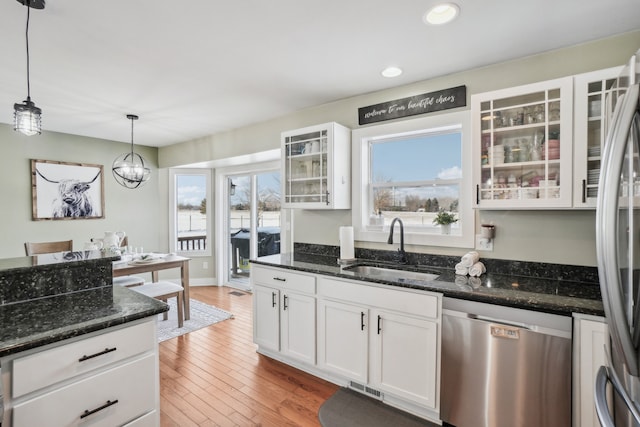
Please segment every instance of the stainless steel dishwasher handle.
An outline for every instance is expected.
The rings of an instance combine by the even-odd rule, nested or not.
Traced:
[[[469,313],[466,316],[470,319],[491,323],[494,323],[512,327],[524,329],[528,330],[532,329],[527,325],[522,323],[506,321],[505,320],[493,318],[486,316]]]

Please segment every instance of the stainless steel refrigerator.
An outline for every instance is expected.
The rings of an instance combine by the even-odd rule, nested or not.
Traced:
[[[606,138],[602,148],[596,216],[596,235],[598,270],[604,309],[610,335],[610,358],[608,366],[601,366],[596,377],[595,392],[595,406],[601,425],[605,427],[640,426],[640,217],[640,162],[639,158],[640,128],[640,101],[639,97],[640,67],[640,50],[630,60],[603,104],[608,116]],[[611,390],[607,399],[607,389]]]

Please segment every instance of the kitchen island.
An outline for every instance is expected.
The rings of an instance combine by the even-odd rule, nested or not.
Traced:
[[[1,425],[16,427],[38,425],[64,426],[92,418],[95,425],[119,425],[152,426],[159,425],[159,374],[155,316],[168,310],[166,304],[122,287],[112,285],[112,262],[118,258],[104,256],[98,251],[51,254],[0,260],[0,319],[3,325],[0,331],[0,357],[1,387],[0,392],[4,405]]]

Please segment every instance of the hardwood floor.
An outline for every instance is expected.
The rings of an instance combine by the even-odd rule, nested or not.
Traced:
[[[234,313],[234,318],[182,336],[160,343],[161,427],[214,426],[318,426],[317,413],[321,404],[340,387],[258,354],[252,340],[252,295],[244,293],[241,297],[229,294],[235,290],[227,287],[192,287],[190,297]]]

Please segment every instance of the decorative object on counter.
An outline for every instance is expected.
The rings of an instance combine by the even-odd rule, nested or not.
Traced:
[[[14,130],[18,131],[28,136],[41,134],[41,109],[35,106],[30,97],[30,67],[29,44],[29,39],[28,34],[31,8],[40,9],[44,9],[45,5],[45,0],[19,0],[17,1],[27,7],[27,14],[25,38],[26,38],[27,78],[27,99],[21,103],[14,103]]]
[[[456,222],[459,220],[455,217],[455,213],[450,212],[443,210],[445,209],[440,209],[436,216],[434,217],[433,222],[434,224],[442,226],[442,234],[446,234],[446,235],[450,234],[451,224]]]
[[[104,218],[104,197],[103,166],[96,164],[71,163],[56,161],[31,159],[32,212],[32,220],[87,219]]]
[[[461,261],[455,265],[455,274],[464,276],[469,275],[473,277],[478,277],[486,272],[486,268],[484,264],[480,261],[480,257],[477,251],[470,251],[461,257]]]
[[[138,115],[127,114],[127,118],[131,121],[131,151],[123,154],[113,161],[112,170],[114,177],[119,184],[127,188],[132,189],[137,188],[149,180],[151,172],[151,169],[147,166],[144,158],[139,154],[134,152],[134,140],[133,135],[134,121],[139,119]]]
[[[346,263],[355,260],[354,237],[354,231],[352,226],[341,226],[339,229],[340,251],[340,256],[339,263]]]
[[[103,242],[101,241],[92,241],[90,242],[85,242],[84,245],[84,250],[86,251],[101,250],[103,247]]]

